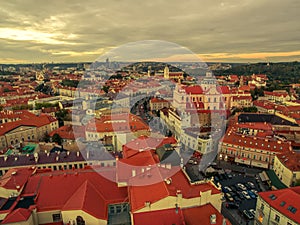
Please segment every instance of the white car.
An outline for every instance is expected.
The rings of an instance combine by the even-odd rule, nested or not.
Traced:
[[[243,196],[247,199],[249,199],[247,200],[251,199],[250,195],[246,192],[248,191],[242,191]]]
[[[255,188],[255,187],[254,183],[253,183],[249,181],[249,182],[246,183],[253,189]]]
[[[239,183],[237,185],[241,190],[246,191],[247,189],[243,184]]]
[[[254,209],[250,209],[249,211],[253,216],[254,218],[255,216],[255,210]]]

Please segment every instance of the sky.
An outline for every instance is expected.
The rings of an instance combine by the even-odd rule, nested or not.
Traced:
[[[94,61],[103,55],[118,48],[136,42],[141,43],[148,40],[156,40],[174,43],[179,49],[184,48],[196,55],[204,61],[209,62],[262,62],[295,61],[300,59],[300,0],[164,0],[53,0],[49,1],[43,0],[0,0],[0,63],[21,63]],[[173,61],[188,60],[189,56],[173,48],[166,57]],[[142,52],[146,58],[159,58],[150,48]]]

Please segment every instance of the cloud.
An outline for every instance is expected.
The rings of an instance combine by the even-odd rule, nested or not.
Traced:
[[[247,59],[242,56],[249,54],[251,61],[265,59],[282,60],[289,59],[293,60],[300,59],[298,55],[282,56],[282,52],[294,52],[300,50],[300,18],[299,13],[300,1],[296,0],[281,1],[277,0],[213,0],[209,1],[199,0],[190,0],[186,1],[176,0],[169,1],[163,0],[142,1],[136,0],[88,0],[84,1],[76,0],[71,1],[63,0],[44,1],[32,0],[13,0],[9,1],[1,1],[0,42],[0,53],[1,63],[5,58],[18,59],[37,62],[42,61],[92,61],[109,49],[132,42],[144,40],[162,40],[176,43],[189,49],[196,54],[211,55],[210,59],[218,60],[217,56],[220,55],[220,60],[231,60],[242,61]],[[261,56],[257,58],[252,55],[263,53],[277,53],[281,53],[274,56]],[[175,51],[173,58],[179,57]],[[148,49],[149,55],[154,54]]]

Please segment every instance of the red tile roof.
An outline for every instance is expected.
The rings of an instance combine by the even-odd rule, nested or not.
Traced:
[[[278,190],[262,192],[259,193],[259,196],[273,208],[295,222],[299,224],[300,222],[300,187],[292,187],[294,188],[289,188]],[[296,208],[296,212],[294,213],[293,213],[287,208],[292,207]],[[282,202],[286,203],[282,206],[281,207]],[[270,197],[274,194],[273,198]]]
[[[205,205],[190,208],[182,209],[186,225],[199,225],[199,221],[201,221],[201,225],[211,225],[210,216],[214,214],[215,216],[216,214],[216,223],[212,223],[218,225],[231,225],[231,223],[226,219],[225,218],[226,222],[227,223],[223,224],[223,220],[224,218],[220,212],[212,205],[210,203]]]
[[[105,212],[107,206],[105,196],[104,197],[98,189],[98,188],[94,186],[95,185],[88,180],[85,180],[81,185],[70,197],[64,205],[61,210],[63,211],[76,210],[82,210],[91,215],[97,218],[103,218],[103,211]],[[95,207],[97,207],[97,210],[95,210]]]
[[[28,220],[31,214],[31,210],[23,208],[19,208],[15,210],[7,215],[1,223],[1,224],[5,224],[16,223],[26,221]]]
[[[249,148],[254,148],[258,150],[260,150],[276,152],[280,153],[291,150],[291,142],[285,141],[280,141],[273,138],[263,138],[245,135],[238,134],[234,132],[229,130],[224,136],[222,142],[225,143],[232,144],[237,146],[241,146]]]
[[[0,187],[2,187],[6,189],[18,190],[22,189],[31,175],[35,173],[35,169],[33,168],[26,168],[28,167],[25,168],[11,169],[1,177],[0,182]]]
[[[70,140],[74,140],[79,137],[85,137],[85,127],[83,126],[77,126],[65,125],[51,132],[49,135],[51,138],[54,134],[58,134],[61,138]]]
[[[275,107],[274,103],[273,103],[269,101],[259,100],[255,100],[254,102],[253,100],[253,105],[259,107],[267,109],[274,109],[272,110],[276,109],[273,107]]]
[[[264,95],[267,96],[272,96],[281,97],[285,97],[289,96],[288,92],[284,91],[279,92],[277,91],[269,92],[271,91],[264,91]]]
[[[227,86],[217,86],[217,89],[220,94],[230,94],[231,92],[229,87]]]
[[[136,154],[132,155],[128,158],[122,159],[117,160],[117,181],[120,182],[126,182],[130,181],[128,180],[133,177],[133,173],[137,174],[141,174],[142,172],[146,170],[147,167],[155,165],[159,162],[158,156],[156,155],[151,151],[142,151],[144,152],[139,152]]]
[[[113,170],[101,172],[101,175],[94,170],[86,169],[87,170],[72,171],[70,170],[62,172],[61,171],[46,173],[40,173],[30,177],[23,192],[25,194],[37,194],[36,204],[37,206],[37,211],[62,210],[81,210],[86,211],[97,218],[102,219],[107,219],[108,204],[120,203],[126,201],[127,197],[127,189],[117,187],[117,185],[113,180],[109,180],[102,176],[107,172],[106,177],[115,177],[115,173]]]
[[[295,172],[299,172],[300,170],[300,153],[299,153],[292,151],[288,151],[276,156],[282,164],[290,170]]]
[[[252,99],[251,95],[247,96],[234,96],[232,97],[233,101],[246,100],[252,101]]]
[[[39,115],[41,116],[35,116],[35,115],[31,117],[12,122],[5,123],[0,125],[0,135],[3,135],[12,130],[17,128],[21,126],[26,126],[41,127],[49,124],[53,122],[57,121],[57,119],[48,115],[44,114]]]
[[[145,202],[153,203],[163,199],[169,196],[177,196],[178,192],[181,192],[183,198],[187,199],[191,198],[200,197],[201,192],[205,192],[211,190],[212,194],[217,194],[221,192],[210,183],[207,183],[195,185],[190,184],[187,178],[179,167],[173,167],[169,169],[154,167],[134,177],[130,181],[132,186],[129,187],[129,191],[131,207],[133,212],[142,208],[145,207]],[[168,185],[164,180],[171,178],[171,181]],[[144,194],[147,193],[147,195]]]
[[[15,111],[9,110],[4,110],[0,112],[0,119],[6,119],[4,118],[11,119],[27,119],[31,117],[32,117],[36,116],[32,113],[26,110],[13,110]]]
[[[123,157],[125,158],[130,157],[130,156],[142,151],[153,150],[166,144],[176,144],[177,142],[175,138],[174,137],[158,138],[144,136],[140,136],[140,137],[129,142],[124,145],[123,146]]]
[[[157,103],[168,102],[170,102],[164,99],[162,99],[156,98],[155,97],[151,99],[150,102],[153,103]]]
[[[185,87],[185,90],[186,94],[204,94],[204,92],[201,86],[197,85],[193,86],[189,86]]]
[[[143,130],[149,130],[149,128],[147,124],[145,124],[143,120],[139,117],[132,114],[128,114],[124,113],[122,114],[115,114],[104,116],[103,116],[99,119],[93,119],[87,124],[86,131],[93,132],[133,132]]]

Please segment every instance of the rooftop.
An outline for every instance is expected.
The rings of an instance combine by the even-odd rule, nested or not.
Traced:
[[[300,153],[299,153],[292,151],[288,151],[276,156],[282,164],[290,170],[296,172],[300,171]]]
[[[263,192],[259,192],[259,196],[273,208],[275,209],[290,219],[299,224],[300,222],[300,187],[292,187],[294,188],[289,188],[278,190]]]

